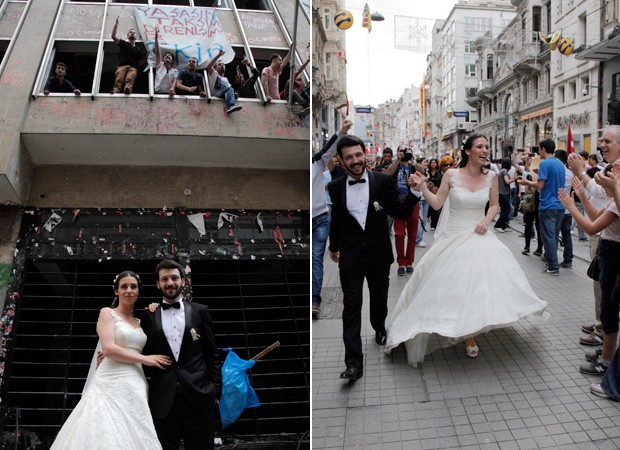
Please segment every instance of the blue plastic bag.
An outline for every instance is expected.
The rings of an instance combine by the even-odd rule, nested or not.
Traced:
[[[231,350],[231,348],[227,348],[228,354],[222,367],[222,381],[223,387],[219,407],[222,424],[223,429],[235,422],[239,417],[244,409],[254,407],[260,406],[260,403],[255,392],[250,384],[246,371],[252,367],[257,361],[251,360],[247,361],[242,359]]]

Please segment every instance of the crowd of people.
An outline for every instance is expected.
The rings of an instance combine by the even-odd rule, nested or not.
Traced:
[[[227,115],[242,109],[237,103],[238,98],[256,98],[256,84],[259,79],[266,95],[267,102],[289,98],[289,79],[283,91],[279,90],[280,76],[291,58],[293,43],[288,52],[283,59],[277,52],[271,55],[269,64],[261,72],[249,62],[246,56],[237,66],[235,77],[231,83],[225,75],[227,66],[219,60],[225,53],[222,49],[207,63],[206,70],[209,89],[211,96],[225,100]],[[159,30],[156,26],[154,40],[155,44],[154,93],[172,96],[178,95],[195,95],[206,98],[204,78],[198,69],[199,60],[195,57],[190,57],[184,69],[180,70],[176,67],[174,54],[170,53],[161,54],[159,38]],[[111,33],[112,40],[119,48],[120,55],[113,87],[109,94],[123,93],[128,96],[133,92],[135,80],[146,63],[146,55],[140,47],[136,45],[137,35],[135,28],[129,29],[124,40],[118,31],[120,15],[116,20]],[[51,93],[73,93],[80,96],[82,92],[67,79],[67,65],[60,61],[55,64],[54,74],[47,81],[43,91],[44,95]],[[297,70],[293,78],[294,82],[292,93],[293,104],[299,107],[298,116],[308,115],[310,102],[309,85],[304,83],[301,76],[309,62],[308,58]],[[251,74],[247,79],[244,73]]]
[[[401,143],[394,152],[389,146],[372,162],[362,140],[346,134],[351,125],[349,121],[313,159],[313,319],[320,319],[323,260],[327,246],[332,260],[338,264],[343,298],[343,335],[346,367],[340,378],[354,380],[363,376],[363,354],[360,336],[363,283],[368,282],[371,322],[377,343],[388,353],[403,343],[412,366],[424,361],[424,356],[438,347],[464,342],[466,354],[475,359],[480,351],[474,336],[498,327],[504,327],[526,317],[548,318],[547,303],[533,291],[520,265],[495,233],[512,232],[511,221],[522,215],[524,247],[521,254],[539,256],[543,264],[541,276],[560,276],[560,271],[573,268],[573,237],[588,245],[598,274],[593,281],[594,321],[581,326],[580,344],[603,347],[585,355],[586,363],[578,368],[583,374],[603,376],[602,382],[590,385],[591,393],[620,401],[620,358],[618,351],[620,296],[620,126],[605,127],[596,152],[570,153],[557,148],[553,139],[545,139],[529,149],[516,149],[504,159],[491,160],[487,137],[474,133],[465,140],[459,152],[436,159],[414,158],[412,149]],[[398,276],[411,275],[393,310],[388,314],[387,297],[393,260],[391,235],[394,240]],[[427,246],[421,237],[434,230],[433,245],[420,260],[415,260],[415,248]],[[434,280],[457,279],[458,292]],[[479,283],[483,279],[493,279],[492,283]]]

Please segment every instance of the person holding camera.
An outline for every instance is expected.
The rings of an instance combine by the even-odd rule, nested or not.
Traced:
[[[501,164],[501,168],[498,179],[499,191],[499,197],[500,215],[494,227],[494,230],[501,233],[509,231],[508,224],[510,218],[511,210],[510,195],[511,197],[511,184],[515,182],[516,178],[510,178],[509,171],[511,168],[511,162],[510,158],[503,158]]]
[[[419,204],[416,204],[409,216],[404,218],[394,218],[394,225],[395,246],[397,255],[398,271],[398,276],[404,276],[406,273],[411,274],[415,271],[412,267],[415,255],[416,240],[419,218]],[[388,174],[392,175],[398,193],[401,198],[406,197],[410,189],[409,182],[409,176],[416,172],[415,168],[411,163],[413,157],[413,153],[412,149],[404,144],[400,144],[397,150],[397,160],[388,170]],[[407,244],[405,248],[405,239],[407,239]]]

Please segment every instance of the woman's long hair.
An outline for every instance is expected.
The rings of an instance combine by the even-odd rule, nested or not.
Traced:
[[[459,168],[463,168],[467,165],[469,156],[464,150],[471,150],[473,146],[473,142],[477,139],[482,138],[488,139],[486,136],[480,133],[471,133],[467,138],[462,144],[461,159],[459,166]],[[489,169],[482,166],[480,171],[484,174],[488,173]]]
[[[113,285],[114,293],[119,289],[120,280],[126,277],[132,277],[136,279],[138,284],[138,293],[141,294],[142,292],[142,284],[140,279],[138,275],[132,271],[128,270],[120,273],[115,277]],[[116,294],[112,303],[111,308],[115,308],[119,304],[119,300]]]

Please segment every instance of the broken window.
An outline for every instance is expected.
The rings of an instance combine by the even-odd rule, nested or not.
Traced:
[[[242,95],[243,86],[245,82],[250,80],[252,76],[251,70],[242,63],[245,56],[246,58],[245,50],[241,47],[233,47],[235,54],[234,60],[226,64],[225,65],[225,72],[223,76],[227,78],[230,83],[241,98],[258,98],[257,86],[260,82],[260,69],[257,67],[259,71],[259,75],[254,84],[252,89],[250,88],[248,93],[243,92],[244,95]],[[237,77],[238,73],[244,78],[242,83]],[[205,70],[204,75],[208,83],[208,76]],[[248,57],[248,60],[252,65],[252,61]],[[211,96],[214,96],[211,91]]]
[[[275,53],[279,54],[283,59],[288,51],[263,48],[255,48],[251,51],[255,59],[256,65],[259,71],[262,75],[262,70],[266,67],[270,65],[271,61],[271,55]],[[278,91],[281,95],[287,81],[290,77],[290,68],[291,60],[283,69],[279,77]]]
[[[227,0],[193,0],[193,6],[198,7],[219,7],[224,8],[229,7]]]
[[[152,5],[173,6],[190,6],[190,0],[152,0]]]
[[[264,0],[234,0],[235,4],[238,9],[264,10],[268,10],[270,9],[267,2]]]
[[[99,89],[99,93],[111,93],[115,80],[115,73],[119,63],[120,55],[119,47],[111,41],[109,41],[104,43],[104,54]],[[138,71],[132,93],[135,94],[149,94],[148,79],[148,72],[143,71],[144,67],[141,67]],[[142,42],[137,42],[136,44],[143,52],[146,57],[146,50]]]
[[[10,41],[2,39],[1,41],[0,39],[0,64],[4,58],[5,55]]]
[[[97,42],[73,41],[56,41],[54,47],[54,55],[53,59],[50,63],[47,75],[42,81],[40,88],[42,92],[46,82],[51,77],[55,75],[55,68],[57,63],[61,62],[65,64],[67,69],[66,74],[66,79],[70,81],[73,85],[83,93],[90,93],[92,90],[95,72],[97,52]]]

